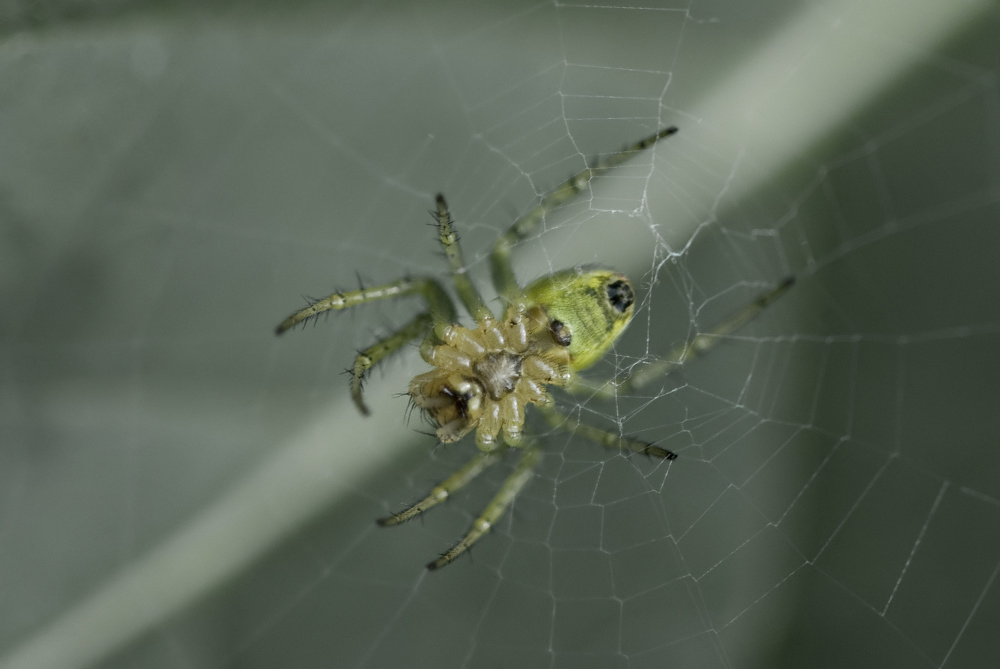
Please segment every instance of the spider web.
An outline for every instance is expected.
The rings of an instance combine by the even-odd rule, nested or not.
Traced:
[[[617,5],[427,3],[406,10],[372,1],[231,9],[122,14],[112,2],[97,10],[85,2],[4,7],[2,136],[3,444],[0,471],[0,665],[7,667],[537,666],[608,667],[985,667],[1000,664],[1000,456],[996,413],[1000,316],[996,298],[1000,148],[998,11],[990,2],[785,2]],[[370,420],[353,411],[342,372],[356,350],[415,314],[414,302],[367,306],[275,340],[271,330],[300,299],[410,274],[445,274],[429,216],[435,192],[447,194],[475,280],[486,290],[489,245],[521,211],[597,153],[608,152],[670,123],[682,132],[594,184],[515,251],[515,268],[524,281],[579,262],[612,265],[633,277],[642,303],[631,328],[590,377],[624,376],[712,326],[790,273],[798,285],[760,318],[681,371],[617,401],[561,398],[563,408],[591,423],[647,439],[681,454],[672,464],[625,456],[531,422],[544,454],[538,474],[472,556],[431,575],[423,565],[462,535],[514,464],[495,467],[421,522],[380,530],[372,521],[411,502],[472,454],[469,443],[436,448],[399,393],[422,367],[414,347],[381,367],[369,383]]]

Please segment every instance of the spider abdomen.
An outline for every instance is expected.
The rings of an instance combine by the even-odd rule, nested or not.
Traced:
[[[565,385],[570,379],[570,356],[560,329],[554,328],[542,307],[510,306],[502,322],[490,316],[481,318],[473,329],[451,324],[442,331],[440,344],[422,349],[423,358],[436,368],[413,379],[409,393],[415,405],[420,408],[435,426],[438,438],[444,443],[451,443],[475,429],[477,444],[481,450],[489,452],[499,447],[498,436],[503,435],[503,441],[511,447],[520,443],[526,405],[552,403],[546,385]]]

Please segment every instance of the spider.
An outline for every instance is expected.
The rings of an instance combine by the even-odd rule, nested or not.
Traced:
[[[469,277],[445,198],[437,194],[434,216],[457,296],[475,322],[473,328],[460,325],[456,306],[437,279],[429,277],[404,278],[379,286],[331,294],[290,315],[275,329],[278,335],[328,310],[341,310],[377,300],[408,296],[422,296],[427,308],[398,330],[359,352],[349,373],[352,399],[362,415],[370,414],[361,390],[370,368],[412,340],[421,338],[420,355],[433,369],[414,378],[407,389],[413,407],[420,409],[435,429],[438,441],[450,445],[474,431],[477,454],[413,505],[376,522],[383,526],[397,526],[442,503],[513,448],[523,452],[513,471],[461,540],[426,567],[432,571],[450,564],[489,531],[532,477],[540,456],[536,445],[522,433],[527,405],[534,405],[548,424],[585,437],[609,448],[673,461],[677,456],[673,451],[582,422],[556,408],[548,386],[599,397],[610,397],[639,387],[676,369],[758,314],[794,283],[790,276],[710,332],[700,334],[622,382],[594,383],[576,375],[603,357],[632,319],[636,295],[627,277],[610,269],[583,267],[558,271],[522,287],[515,276],[509,258],[514,245],[532,235],[550,212],[583,191],[594,177],[605,173],[678,130],[672,125],[593,162],[543,197],[535,207],[522,216],[495,242],[490,258],[492,278],[504,312],[499,318],[488,308]]]

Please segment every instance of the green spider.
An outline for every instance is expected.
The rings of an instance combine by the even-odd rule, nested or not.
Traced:
[[[492,277],[504,310],[500,319],[492,313],[469,278],[446,201],[440,193],[436,199],[436,216],[441,244],[449,263],[453,284],[462,304],[476,322],[472,329],[459,324],[456,307],[438,280],[430,277],[406,278],[379,286],[329,295],[288,316],[276,329],[278,335],[328,310],[339,310],[378,300],[419,294],[428,307],[400,329],[357,354],[349,381],[353,400],[362,415],[370,414],[361,392],[368,369],[410,341],[422,337],[420,355],[433,369],[412,379],[408,393],[413,405],[426,414],[441,443],[454,443],[474,430],[478,454],[434,488],[426,497],[402,511],[376,521],[383,526],[399,525],[443,502],[514,447],[523,450],[518,464],[462,540],[426,567],[433,570],[449,564],[488,532],[532,477],[540,456],[535,445],[522,437],[526,406],[534,405],[550,425],[580,435],[609,448],[670,460],[678,456],[670,450],[584,423],[558,410],[546,386],[559,386],[570,392],[608,398],[635,389],[674,370],[755,316],[794,283],[790,277],[712,331],[699,335],[621,383],[594,384],[575,375],[600,360],[632,319],[636,295],[626,276],[608,269],[575,268],[546,275],[522,289],[509,262],[512,247],[535,232],[546,215],[584,190],[592,178],[604,173],[678,130],[669,126],[600,160],[562,183],[519,219],[496,241],[490,257]]]

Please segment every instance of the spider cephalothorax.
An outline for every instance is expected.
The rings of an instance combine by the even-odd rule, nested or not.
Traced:
[[[436,369],[414,378],[410,385],[410,396],[417,407],[425,411],[437,428],[437,437],[444,443],[453,443],[475,428],[477,445],[485,452],[498,448],[497,437],[501,432],[507,445],[515,446],[520,443],[525,408],[528,404],[551,405],[552,401],[546,385],[566,385],[570,378],[570,357],[567,338],[559,327],[562,323],[549,319],[542,307],[525,308],[521,305],[511,305],[501,321],[488,317],[482,318],[474,330],[458,325],[447,326],[441,334],[443,343],[421,348],[422,357]]]
[[[454,303],[437,279],[430,277],[405,278],[379,286],[329,295],[288,316],[276,329],[279,334],[326,311],[337,310],[372,301],[410,295],[422,296],[428,308],[398,330],[357,354],[351,374],[351,396],[363,415],[370,413],[362,398],[362,383],[370,368],[414,339],[422,337],[421,355],[434,369],[414,378],[409,387],[411,402],[429,418],[441,443],[454,443],[475,429],[479,453],[438,485],[425,498],[378,521],[383,526],[398,525],[443,502],[514,446],[523,453],[513,472],[461,541],[427,566],[432,570],[451,563],[489,530],[532,476],[540,454],[530,439],[522,439],[526,407],[533,403],[551,426],[573,432],[610,448],[671,460],[677,455],[666,448],[585,423],[556,409],[547,386],[562,386],[569,392],[585,392],[592,397],[607,397],[638,387],[675,369],[680,363],[706,351],[715,342],[757,314],[791,285],[791,277],[709,333],[700,335],[621,383],[592,384],[581,382],[575,374],[604,357],[632,318],[636,293],[624,275],[606,269],[578,268],[551,273],[522,288],[509,261],[512,248],[535,231],[548,213],[584,190],[592,179],[677,131],[669,126],[593,163],[558,186],[511,226],[495,243],[490,258],[493,282],[506,311],[500,320],[490,312],[468,274],[444,196],[436,196],[436,212],[440,241],[451,268],[451,278],[461,302],[476,323],[471,328],[460,325]]]

